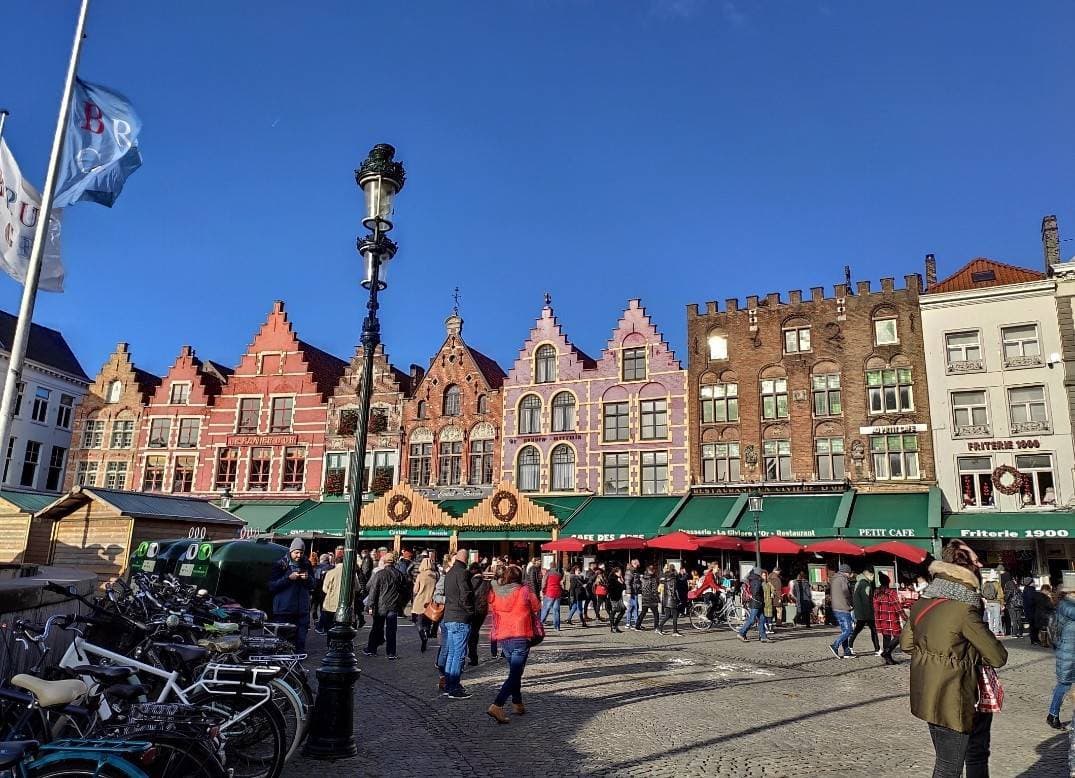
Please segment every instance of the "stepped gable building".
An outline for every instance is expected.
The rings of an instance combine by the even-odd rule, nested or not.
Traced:
[[[502,418],[502,389],[505,373],[495,361],[467,344],[462,337],[463,321],[456,308],[446,321],[446,339],[425,372],[416,369],[412,377],[413,393],[404,406],[405,476],[408,483],[426,497],[479,496],[490,491],[500,470],[500,426]]]
[[[216,496],[225,490],[241,501],[285,497],[317,497],[321,492],[329,398],[347,369],[346,362],[299,339],[285,313],[283,302],[278,300],[247,350],[212,404],[206,427],[201,433],[200,465],[194,480],[194,493]]]
[[[822,287],[814,287],[806,300],[798,290],[791,291],[785,303],[778,293],[747,297],[745,309],[736,299],[728,299],[723,311],[712,301],[701,312],[696,304],[687,307],[691,417],[691,473],[694,484],[740,491],[743,483],[771,483],[780,491],[794,482],[830,483],[834,492],[849,483],[861,491],[926,489],[935,476],[919,297],[921,278],[915,274],[905,276],[905,288],[897,289],[892,278],[881,278],[881,290],[872,290],[869,281],[836,285],[834,297],[826,297]]]
[[[630,301],[599,360],[588,356],[567,340],[546,295],[546,304],[505,383],[503,478],[525,492],[584,492],[608,495],[645,495],[684,492],[688,484],[686,373],[637,298]]]
[[[128,343],[121,342],[102,367],[75,412],[68,472],[64,488],[69,489],[74,485],[100,486],[111,489],[136,489],[132,479],[139,460],[138,435],[147,405],[161,383],[161,378],[136,367],[131,358]]]
[[[195,475],[200,465],[201,441],[203,432],[208,426],[211,409],[233,371],[215,362],[200,360],[189,345],[184,345],[174,362],[149,400],[142,417],[137,442],[138,453],[131,487],[148,492],[190,493],[194,491]]]
[[[4,486],[57,492],[62,487],[68,462],[74,408],[87,391],[90,381],[61,332],[32,323],[11,425],[2,481]],[[17,316],[0,310],[0,388],[8,377],[8,362],[17,324]]]
[[[421,369],[413,365],[411,376],[393,367],[382,346],[377,346],[373,363],[373,382],[366,459],[363,476],[362,491],[378,495],[385,493],[398,483],[400,476],[401,447],[403,438],[403,413],[405,400],[409,397],[412,377],[419,377]],[[355,445],[359,401],[358,396],[363,375],[364,349],[360,344],[330,400],[324,469],[323,490],[326,495],[342,495],[348,493],[350,481],[350,464]]]

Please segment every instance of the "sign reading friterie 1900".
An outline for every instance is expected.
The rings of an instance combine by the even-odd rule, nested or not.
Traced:
[[[968,451],[987,451],[1021,449],[1035,449],[1040,448],[1041,444],[1040,440],[1036,439],[1019,439],[1015,440],[996,440],[974,441],[968,442]]]

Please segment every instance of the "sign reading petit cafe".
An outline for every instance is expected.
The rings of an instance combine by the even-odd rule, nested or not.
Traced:
[[[1002,440],[976,441],[968,442],[968,451],[987,451],[1021,449],[1035,449],[1040,448],[1041,444],[1040,440],[1036,439],[1021,439],[1017,440]]]

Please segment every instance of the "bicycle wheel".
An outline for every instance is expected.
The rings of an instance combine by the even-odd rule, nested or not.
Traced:
[[[747,615],[746,609],[741,604],[735,603],[727,610],[727,624],[730,629],[737,629],[746,621]]]
[[[269,684],[272,690],[272,702],[280,713],[285,724],[285,742],[287,746],[285,761],[289,760],[297,750],[305,734],[307,714],[307,709],[297,691],[289,684],[278,678],[273,678]]]
[[[193,704],[201,705],[225,715],[229,719],[220,727],[220,736],[224,740],[225,768],[233,771],[233,778],[277,778],[282,771],[290,744],[287,740],[284,719],[271,699],[260,703],[248,697],[239,697],[203,694],[191,700]]]
[[[172,733],[149,730],[134,730],[124,734],[125,739],[146,741],[153,744],[153,758],[141,767],[149,778],[227,778],[227,772],[216,755],[208,744]]]
[[[712,627],[712,622],[708,617],[708,605],[705,603],[696,603],[692,605],[690,612],[690,620],[693,628],[700,631],[707,631]]]

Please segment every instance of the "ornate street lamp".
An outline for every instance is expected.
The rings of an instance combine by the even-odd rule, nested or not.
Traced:
[[[755,492],[748,497],[748,509],[752,514],[755,539],[756,565],[755,572],[760,573],[761,568],[760,533],[760,518],[763,511],[763,497],[760,492]]]
[[[349,758],[357,753],[354,731],[354,686],[360,676],[354,645],[353,607],[357,542],[360,524],[362,484],[372,391],[374,354],[381,342],[378,315],[378,294],[386,288],[386,270],[398,247],[386,235],[394,226],[392,220],[394,199],[405,183],[405,172],[402,163],[394,160],[395,148],[387,144],[377,144],[354,175],[364,194],[367,208],[362,223],[371,233],[357,240],[357,249],[364,259],[365,273],[362,285],[369,293],[366,316],[362,327],[363,369],[361,378],[355,448],[351,458],[351,480],[339,604],[333,625],[328,633],[328,649],[317,672],[318,688],[304,751],[305,756],[322,759]]]

